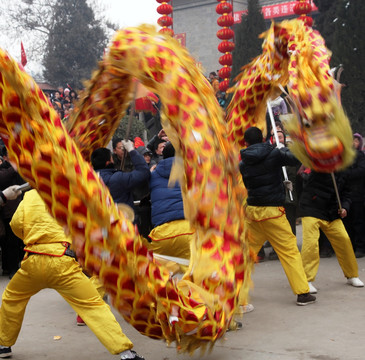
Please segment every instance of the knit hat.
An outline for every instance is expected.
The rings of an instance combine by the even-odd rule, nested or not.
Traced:
[[[363,138],[361,134],[357,133],[356,132],[353,136],[353,138],[357,138],[359,141],[359,149],[357,149],[361,151],[363,148]]]
[[[148,155],[152,157],[153,155],[152,151],[149,149],[147,148],[146,147],[142,153],[142,155]]]
[[[140,137],[135,137],[134,142],[135,148],[137,148],[145,145],[144,144],[144,143]]]
[[[107,166],[106,162],[110,161],[111,157],[111,152],[109,149],[105,148],[99,148],[95,150],[94,150],[92,154],[91,155],[91,162],[93,167],[95,171],[106,168]]]
[[[164,148],[162,153],[163,155],[163,159],[166,159],[170,157],[174,157],[175,155],[175,150],[171,142],[167,142]]]

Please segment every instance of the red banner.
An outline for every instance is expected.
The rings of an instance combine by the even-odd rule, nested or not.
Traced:
[[[186,47],[186,33],[177,33],[179,34],[174,34],[174,38],[183,46]]]
[[[274,5],[264,6],[262,8],[262,12],[264,19],[270,19],[280,17],[284,17],[288,16],[295,15],[294,11],[294,7],[297,3],[297,1],[289,1],[291,2],[287,2],[279,4]],[[241,21],[242,14],[248,15],[247,14],[247,10],[243,10],[243,11],[234,12],[234,23],[240,23]],[[313,0],[311,0],[312,10],[313,11],[318,11],[318,9],[313,2]]]
[[[23,67],[27,64],[27,59],[23,44],[21,41],[21,63]]]

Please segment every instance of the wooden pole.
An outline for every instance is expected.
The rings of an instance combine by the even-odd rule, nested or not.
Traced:
[[[341,201],[340,198],[337,185],[334,174],[332,171],[331,175],[334,186],[337,199],[339,207],[340,212],[342,209]]]
[[[125,136],[125,140],[128,141],[130,135],[131,129],[131,128],[135,114],[135,106],[137,87],[137,83],[136,81],[134,85],[134,89],[133,93],[134,93],[133,99],[130,110],[127,127]],[[127,151],[124,149],[123,157],[121,163],[121,170],[124,171],[125,162]]]

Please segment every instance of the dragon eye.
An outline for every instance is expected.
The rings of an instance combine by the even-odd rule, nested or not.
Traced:
[[[310,122],[306,119],[305,118],[302,120],[304,127],[308,128],[312,127],[311,126]]]

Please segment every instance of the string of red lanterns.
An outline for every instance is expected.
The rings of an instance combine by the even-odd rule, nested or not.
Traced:
[[[173,23],[173,19],[170,15],[173,11],[173,7],[168,3],[172,0],[155,0],[162,5],[157,6],[157,12],[162,15],[157,21],[158,24],[162,27],[159,31],[159,32],[173,36],[174,32],[172,28]]]
[[[220,16],[217,21],[218,25],[223,28],[219,30],[216,35],[221,40],[222,40],[218,46],[218,51],[224,54],[219,59],[219,63],[224,67],[219,70],[219,77],[223,79],[220,83],[219,86],[220,91],[224,92],[228,89],[232,70],[232,52],[235,46],[234,42],[229,40],[234,39],[234,31],[230,28],[234,23],[234,19],[232,15],[232,10],[233,8],[231,3],[227,2],[227,0],[216,0],[220,3],[216,7],[216,11]]]
[[[311,11],[312,10],[312,6],[310,2],[307,2],[307,0],[297,0],[297,2],[294,7],[294,13],[299,16],[298,19],[302,20],[307,26],[311,27],[313,24],[313,19],[309,16],[308,15]]]

